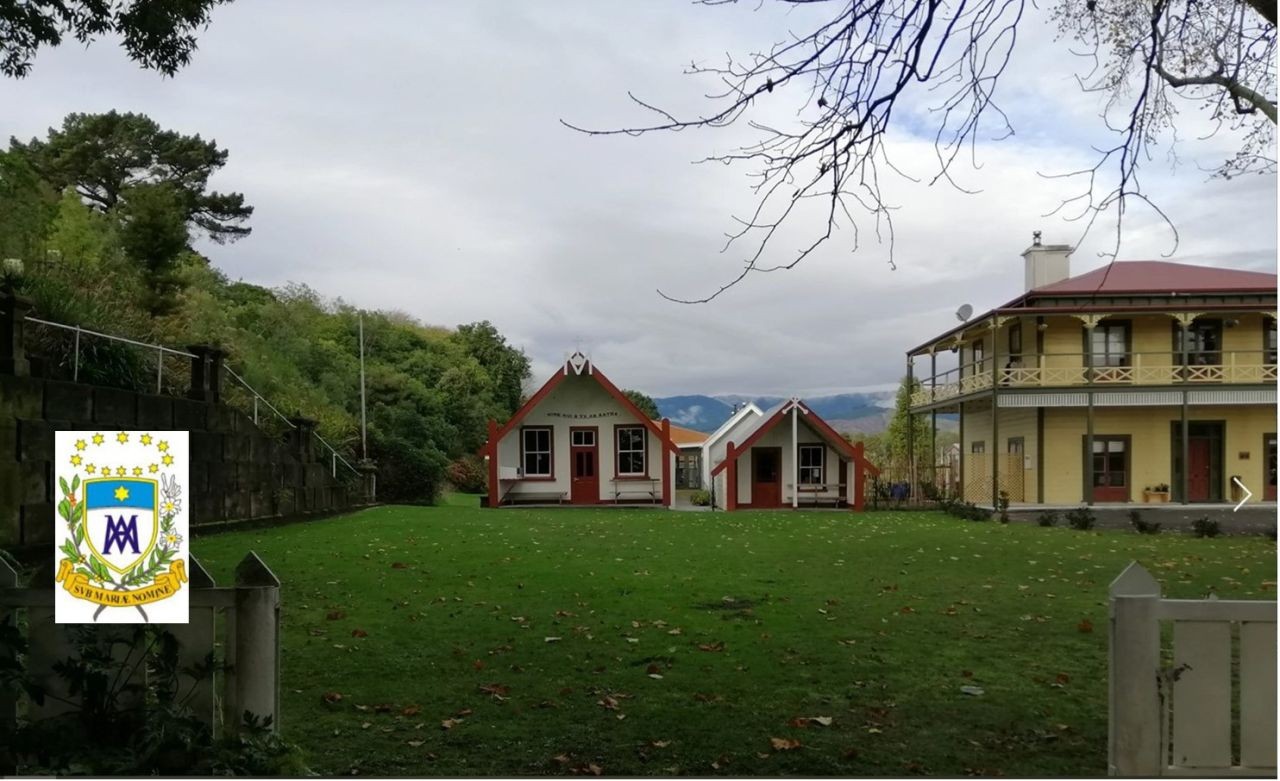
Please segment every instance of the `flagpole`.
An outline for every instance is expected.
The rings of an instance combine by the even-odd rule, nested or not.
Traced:
[[[360,383],[361,399],[361,435],[362,459],[367,459],[367,426],[366,403],[365,370],[363,312],[359,314]]]

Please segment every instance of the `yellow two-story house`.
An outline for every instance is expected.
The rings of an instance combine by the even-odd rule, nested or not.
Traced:
[[[936,416],[951,414],[959,417],[960,439],[956,468],[941,471],[920,453],[914,473],[971,502],[991,504],[1002,490],[1013,504],[1068,505],[1114,503],[1236,503],[1250,490],[1254,501],[1275,501],[1277,466],[1277,275],[1159,261],[1123,261],[1074,277],[1069,274],[1071,246],[1041,244],[1038,237],[1024,253],[1025,294],[967,321],[907,352],[908,373],[918,384],[912,398],[911,413]]]

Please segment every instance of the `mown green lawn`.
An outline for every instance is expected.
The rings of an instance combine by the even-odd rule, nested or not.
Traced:
[[[199,538],[193,551],[222,584],[247,550],[256,550],[283,580],[283,733],[304,747],[313,768],[334,774],[790,774],[1105,775],[1107,585],[1131,558],[1140,560],[1163,582],[1168,595],[1274,599],[1276,543],[1261,537],[1205,539],[966,522],[931,513],[684,513],[640,510],[480,510],[464,501],[441,507],[382,507],[342,518]]]

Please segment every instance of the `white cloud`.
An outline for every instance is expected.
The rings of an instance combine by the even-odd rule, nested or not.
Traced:
[[[793,271],[756,275],[710,305],[684,306],[663,301],[655,290],[694,297],[711,291],[741,268],[743,248],[721,253],[724,232],[752,203],[746,169],[689,163],[751,137],[747,127],[639,138],[590,138],[562,127],[560,119],[603,128],[645,120],[626,92],[687,114],[701,110],[708,82],[681,75],[684,66],[766,46],[817,9],[745,4],[703,8],[678,0],[632,4],[569,2],[384,3],[358,12],[345,3],[277,0],[269,4],[241,2],[217,9],[193,65],[171,80],[138,70],[110,43],[43,52],[29,79],[0,81],[0,134],[39,135],[70,111],[144,111],[165,126],[214,138],[232,153],[215,186],[244,193],[256,209],[252,237],[209,253],[232,276],[267,285],[297,280],[361,306],[403,309],[433,324],[490,320],[532,356],[537,383],[579,345],[619,384],[655,395],[682,393],[814,394],[863,387],[892,387],[905,370],[904,350],[951,326],[958,305],[994,306],[1021,292],[1021,252],[1037,228],[1052,242],[1076,242],[1081,226],[1043,215],[1074,191],[1075,183],[1042,177],[1091,164],[1090,144],[1102,143],[1097,97],[1079,93],[1069,75],[1079,64],[1042,24],[1028,23],[998,96],[1018,133],[977,149],[978,169],[957,169],[973,195],[889,178],[885,190],[895,209],[897,272],[864,222],[860,250],[851,254],[851,228]],[[1275,177],[1210,182],[1204,172],[1231,149],[1228,136],[1197,143],[1205,120],[1187,114],[1177,170],[1154,161],[1143,174],[1146,187],[1179,227],[1177,260],[1271,269],[1276,258]],[[1155,258],[1170,250],[1172,236],[1152,213],[1131,212],[1121,257]],[[927,177],[937,165],[930,141],[900,132],[891,141],[895,163]],[[1100,223],[1073,257],[1075,272],[1101,265],[1111,226]],[[929,120],[925,101],[903,105],[915,129]],[[810,222],[780,235],[780,252],[798,244]]]

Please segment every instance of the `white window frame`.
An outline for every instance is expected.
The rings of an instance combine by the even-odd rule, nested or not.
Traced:
[[[523,478],[552,478],[554,474],[554,427],[542,426],[522,427],[520,436],[521,442],[521,472]],[[531,473],[528,469],[528,455],[540,455],[545,453],[547,457],[547,472]],[[528,434],[546,431],[547,439],[546,449],[529,449]]]
[[[615,452],[617,475],[621,477],[644,477],[648,475],[647,444],[647,438],[648,432],[646,427],[639,425],[634,426],[621,426],[615,429]],[[630,447],[624,450],[622,432],[632,430],[639,430],[641,434],[639,448]],[[640,471],[623,471],[623,457],[624,453],[633,456],[639,455],[640,461]]]
[[[798,477],[800,485],[823,485],[825,478],[825,466],[826,446],[821,444],[799,444],[797,453]],[[818,450],[817,464],[806,464],[803,455],[807,451]],[[811,476],[816,469],[816,480]]]

